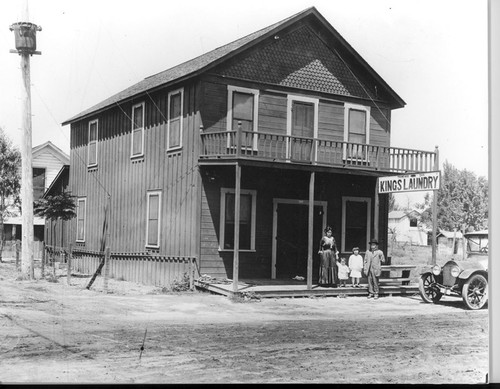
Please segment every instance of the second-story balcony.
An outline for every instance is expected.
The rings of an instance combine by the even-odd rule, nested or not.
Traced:
[[[305,164],[350,169],[358,169],[391,173],[414,173],[434,171],[439,150],[431,151],[426,151],[396,147],[382,146],[316,138],[311,138],[296,136],[263,132],[245,131],[241,129],[230,131],[208,132],[201,132],[201,147],[200,161],[242,158],[280,163]]]

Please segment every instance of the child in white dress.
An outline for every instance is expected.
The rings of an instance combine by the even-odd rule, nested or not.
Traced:
[[[353,250],[353,254],[349,258],[349,265],[350,273],[352,280],[352,287],[360,287],[360,279],[362,275],[361,272],[363,268],[363,257],[359,253],[359,248],[354,246]]]
[[[346,263],[346,259],[345,258],[341,258],[341,262],[339,264],[337,261],[338,269],[338,276],[340,284],[340,287],[345,287],[346,285],[346,281],[348,280],[350,271],[349,268]]]

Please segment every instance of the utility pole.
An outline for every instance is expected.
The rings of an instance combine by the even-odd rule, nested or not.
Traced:
[[[29,22],[18,22],[10,25],[10,30],[15,32],[15,44],[16,50],[10,50],[10,52],[19,54],[21,58],[21,68],[23,84],[22,91],[22,143],[21,147],[22,163],[21,197],[22,205],[21,209],[22,215],[22,246],[21,273],[23,277],[34,279],[34,268],[33,247],[34,237],[33,192],[32,151],[31,89],[30,86],[30,55],[42,53],[36,50],[36,32],[41,31],[41,27]],[[23,18],[28,21],[28,11],[26,6]]]

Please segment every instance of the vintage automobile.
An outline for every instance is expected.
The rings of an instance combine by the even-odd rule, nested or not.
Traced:
[[[443,295],[450,295],[461,296],[467,308],[474,310],[480,309],[487,303],[488,297],[488,230],[464,233],[467,243],[466,254],[466,259],[462,259],[450,260],[442,266],[436,265],[429,269],[425,269],[422,273],[419,282],[419,292],[424,302],[431,303],[435,303],[439,301]]]

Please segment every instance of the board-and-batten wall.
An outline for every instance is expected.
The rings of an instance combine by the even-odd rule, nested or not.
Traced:
[[[107,110],[94,116],[71,125],[71,154],[70,187],[73,195],[87,198],[86,229],[85,244],[77,244],[91,250],[99,250],[102,237],[106,203],[109,195],[110,212],[108,245],[112,252],[146,252],[146,212],[148,191],[161,190],[160,248],[154,251],[162,255],[183,256],[196,256],[198,249],[199,225],[196,221],[199,217],[199,176],[198,165],[199,145],[199,121],[197,110],[199,89],[194,83],[184,86],[183,93],[184,103],[182,141],[183,149],[167,153],[167,103],[169,90],[151,93],[143,98]],[[145,101],[144,158],[131,159],[131,106]],[[87,168],[88,122],[95,119],[99,119],[98,136],[98,163],[96,168]],[[76,239],[76,219],[72,219],[69,233],[73,243]]]

